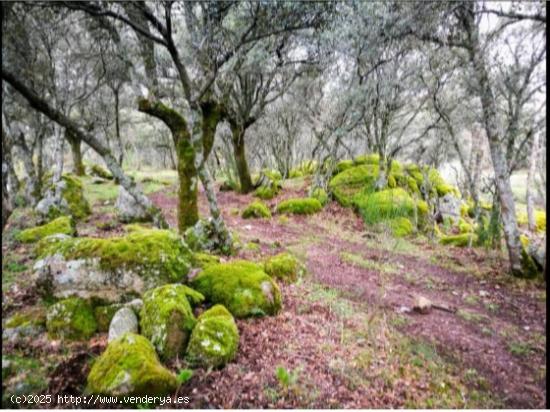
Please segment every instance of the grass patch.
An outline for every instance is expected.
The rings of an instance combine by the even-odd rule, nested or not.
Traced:
[[[340,256],[342,260],[355,266],[370,270],[386,273],[396,273],[400,270],[395,266],[391,264],[387,263],[382,263],[371,260],[365,259],[361,256],[356,254],[345,252],[341,252]]]

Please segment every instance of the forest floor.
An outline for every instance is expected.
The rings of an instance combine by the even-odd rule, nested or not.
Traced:
[[[353,212],[331,202],[320,213],[310,216],[274,216],[270,219],[241,219],[240,212],[254,197],[219,191],[218,200],[228,226],[243,246],[236,257],[258,261],[285,250],[292,252],[306,265],[307,273],[296,284],[282,286],[284,309],[278,316],[237,321],[241,337],[237,358],[223,369],[216,371],[196,370],[192,378],[179,389],[178,396],[190,396],[191,404],[183,407],[264,408],[474,408],[544,408],[546,401],[546,291],[543,282],[514,279],[506,274],[506,259],[503,253],[481,249],[462,249],[438,245],[421,236],[397,240],[386,233],[372,233]],[[91,359],[101,353],[106,344],[106,334],[98,334],[91,342],[67,344],[48,340],[45,335],[27,341],[3,342],[3,355],[19,360],[20,372],[3,386],[3,390],[30,379],[44,394],[81,394]],[[28,279],[33,265],[27,246],[12,247],[9,234],[3,244],[3,319],[23,307],[36,305],[38,299]],[[111,236],[121,231],[120,226],[97,224],[114,220],[112,195],[109,189],[85,185],[95,203],[94,216],[78,226],[79,235]],[[154,202],[162,208],[170,224],[175,227],[177,199],[175,185],[155,179],[145,188]],[[286,182],[280,195],[267,203],[273,207],[284,198],[305,196],[307,184],[302,178]],[[418,295],[437,303],[457,308],[455,313],[432,309],[427,315],[409,311]],[[200,206],[202,215],[208,215],[206,200],[201,193]],[[275,370],[280,367],[287,371],[284,378],[278,377]],[[176,372],[181,365],[177,361],[170,365]]]

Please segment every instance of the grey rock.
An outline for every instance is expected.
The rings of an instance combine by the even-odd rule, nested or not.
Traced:
[[[136,298],[131,301],[126,303],[125,306],[133,310],[136,315],[139,315],[139,313],[141,310],[143,306],[143,300],[138,298]]]
[[[127,332],[138,333],[138,321],[136,316],[133,310],[127,307],[124,307],[116,312],[109,326],[108,341],[109,342],[113,341]]]
[[[452,194],[448,192],[445,196],[439,198],[438,205],[438,210],[443,218],[448,217],[454,221],[460,219],[460,212],[461,200]]]
[[[137,203],[133,196],[129,193],[120,185],[118,196],[115,205],[120,220],[125,223],[138,222],[151,221],[151,216],[147,212],[141,205]]]

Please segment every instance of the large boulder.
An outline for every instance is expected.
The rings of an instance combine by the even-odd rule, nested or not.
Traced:
[[[91,393],[115,396],[140,395],[162,396],[173,393],[178,385],[176,376],[162,365],[159,361],[153,346],[145,337],[132,333],[127,333],[110,343],[105,351],[94,363],[87,380],[88,384],[87,388]]]
[[[83,340],[88,339],[97,331],[97,326],[92,307],[88,301],[80,298],[73,297],[59,301],[49,308],[46,317],[46,326],[48,333],[51,338],[59,338],[73,340]]]
[[[232,316],[223,305],[216,305],[203,313],[198,319],[197,323],[192,332],[186,354],[187,359],[192,365],[208,368],[216,368],[224,365],[233,359],[236,355],[239,339],[239,334],[238,329]]]
[[[124,223],[139,222],[146,222],[152,220],[152,215],[140,204],[134,198],[124,187],[120,186],[118,196],[115,205],[119,219]]]
[[[190,289],[183,285],[171,284],[150,290],[143,295],[143,307],[140,314],[140,324],[142,334],[149,339],[155,347],[161,359],[170,359],[184,353],[191,331],[195,325],[196,321],[190,304],[187,297]]]
[[[108,342],[112,342],[128,332],[134,333],[138,333],[138,322],[137,317],[133,310],[127,307],[123,307],[116,312],[112,319],[109,327],[108,338]]]
[[[241,260],[237,260],[227,263],[209,265],[194,278],[190,282],[191,286],[205,296],[208,301],[224,305],[235,317],[240,318],[252,316],[274,315],[278,313],[282,306],[282,301],[280,289],[270,276],[265,273],[260,266],[252,262]]]
[[[34,266],[36,281],[43,294],[61,298],[76,296],[84,298],[96,298],[108,303],[121,302],[140,295],[147,290],[164,284],[178,282],[184,278],[190,267],[191,253],[179,235],[169,230],[141,229],[120,237],[106,238],[73,238],[57,235],[44,238],[37,245],[38,260]]]

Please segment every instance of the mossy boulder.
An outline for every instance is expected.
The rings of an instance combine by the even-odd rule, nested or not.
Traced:
[[[329,188],[336,200],[343,206],[351,206],[354,195],[361,191],[374,191],[374,185],[378,176],[378,164],[365,164],[349,168],[338,174],[331,179],[329,183]]]
[[[458,225],[459,233],[463,234],[466,233],[470,233],[474,232],[474,228],[473,225],[462,218],[460,218],[458,222]]]
[[[92,176],[96,176],[107,180],[112,180],[113,178],[112,174],[103,167],[97,164],[90,164],[87,169],[87,173]]]
[[[220,263],[220,257],[209,253],[201,252],[195,252],[192,259],[193,265],[195,267],[200,268],[204,268],[210,265]]]
[[[161,359],[171,359],[184,353],[191,331],[195,325],[196,321],[190,304],[187,297],[189,288],[183,285],[173,284],[169,284],[146,292],[143,296],[143,307],[140,314],[140,325],[142,334],[149,339],[156,349]]]
[[[83,219],[84,218],[91,214],[91,208],[85,197],[82,183],[80,179],[74,175],[70,174],[63,174],[59,183],[61,186],[62,197],[66,204],[69,213],[77,220]],[[49,173],[45,175],[44,179],[46,183],[43,188],[43,192],[44,196],[55,191],[55,185],[51,182],[52,174]],[[53,208],[51,208],[46,212],[48,221],[54,219],[65,213],[65,210]]]
[[[300,262],[292,255],[286,252],[284,252],[277,255],[267,258],[264,264],[264,271],[269,275],[282,281],[291,283],[297,280],[302,269]]]
[[[88,339],[97,331],[97,324],[94,315],[93,308],[89,302],[81,298],[74,297],[58,301],[48,309],[46,319],[46,326],[48,333],[51,338],[59,338],[71,340],[83,340]]]
[[[255,196],[261,199],[267,200],[272,199],[279,193],[280,189],[281,188],[277,185],[262,185],[257,188],[254,192],[254,196]]]
[[[320,187],[317,187],[312,190],[311,194],[311,198],[317,199],[321,204],[323,206],[324,206],[330,201],[329,197],[327,193],[324,189]]]
[[[27,307],[11,315],[6,321],[2,329],[2,338],[9,341],[14,341],[24,337],[35,337],[44,331],[46,323],[46,307],[39,305],[31,307]]]
[[[214,227],[212,221],[210,220],[201,219],[193,226],[186,229],[183,236],[186,243],[192,251],[196,252],[201,251],[215,251],[219,249]]]
[[[196,276],[190,283],[192,287],[203,294],[208,302],[223,304],[236,318],[243,318],[253,316],[274,315],[278,313],[282,306],[282,297],[278,286],[269,275],[264,272],[261,266],[252,262],[241,260],[236,260],[231,262],[209,266]]]
[[[177,389],[178,383],[176,376],[162,365],[159,361],[153,345],[145,337],[132,333],[127,333],[110,343],[104,353],[94,362],[87,380],[87,389],[90,393],[117,396],[135,395],[140,396],[144,395],[161,396],[172,394]]]
[[[43,225],[23,230],[17,233],[16,238],[19,241],[23,243],[34,243],[47,236],[59,233],[74,236],[76,233],[75,225],[71,216],[62,216]]]
[[[134,197],[123,187],[119,185],[119,190],[115,205],[118,219],[123,223],[142,222],[148,222],[153,220],[151,214],[142,204],[138,203]]]
[[[353,198],[353,205],[367,224],[375,224],[385,220],[395,219],[401,217],[411,218],[417,213],[422,216],[424,209],[420,202],[416,202],[404,189],[400,188],[382,190],[377,192],[369,192],[367,191],[359,193]]]
[[[59,298],[74,296],[86,298],[99,298],[111,303],[120,302],[139,295],[148,289],[165,284],[182,281],[190,269],[192,254],[178,234],[169,230],[144,229],[130,233],[124,236],[109,238],[73,238],[57,235],[46,237],[38,243],[37,250],[40,260],[35,264],[36,280],[42,290]]]
[[[223,305],[216,305],[204,312],[198,319],[197,323],[192,332],[186,354],[186,358],[193,366],[200,366],[204,368],[215,368],[220,367],[233,360],[237,352],[239,337],[239,332],[232,315]]]
[[[292,199],[288,199],[279,203],[277,206],[277,212],[282,214],[286,213],[295,214],[307,215],[316,213],[320,211],[323,207],[319,200],[312,198],[296,198]]]
[[[262,201],[256,200],[248,205],[243,211],[241,216],[245,219],[254,218],[271,218],[271,213],[268,207]]]
[[[446,236],[442,236],[439,241],[442,245],[450,245],[460,247],[466,247],[469,245],[476,245],[478,240],[477,235],[472,233],[464,233],[462,234]]]

